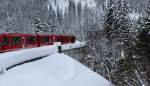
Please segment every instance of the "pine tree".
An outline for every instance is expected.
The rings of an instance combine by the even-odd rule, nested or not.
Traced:
[[[42,17],[34,18],[33,22],[34,20],[34,23],[33,23],[35,27],[34,32],[50,33],[52,33],[56,32],[56,28],[54,27],[58,26],[55,24],[57,23],[56,20],[56,14],[54,10],[51,5],[52,4],[50,4],[47,15],[46,17]]]
[[[138,53],[140,57],[146,58],[150,57],[150,5],[149,5],[146,10],[147,15],[146,13],[147,16],[141,20],[141,26],[138,31],[139,34],[138,37],[139,40],[137,44],[137,52],[138,50],[137,54]]]
[[[109,80],[112,80],[113,77],[112,76],[114,73],[118,68],[118,64],[116,64],[117,61],[123,58],[120,57],[131,57],[132,55],[131,49],[132,45],[131,39],[132,37],[130,29],[131,23],[130,19],[128,15],[130,12],[128,5],[126,1],[127,0],[119,0],[117,3],[112,0],[110,0],[108,3],[105,17],[104,18],[104,26],[105,34],[108,40],[106,43],[107,43],[107,46],[106,46],[108,49],[106,53],[106,57],[107,56],[105,60],[105,66],[107,70],[106,72],[108,73]],[[121,52],[123,52],[124,56],[121,56]]]
[[[120,0],[122,1],[118,1],[117,12],[115,16],[116,17],[115,20],[115,25],[114,23],[115,27],[114,25],[115,31],[114,29],[113,33],[114,31],[113,36],[118,39],[116,40],[122,42],[127,42],[130,38],[130,31],[131,23],[130,19],[128,15],[130,12],[128,5],[126,1],[127,0]]]
[[[82,7],[81,0],[77,5],[77,9],[78,17],[81,18],[82,14]]]
[[[120,0],[119,2],[118,0],[117,12],[115,16],[116,17],[115,20],[115,25],[114,23],[115,27],[114,25],[115,30],[113,32],[113,37],[115,40],[116,41],[120,43],[121,45],[121,50],[126,58],[132,57],[133,55],[133,49],[132,51],[133,47],[133,41],[132,43],[133,39],[133,36],[132,38],[133,34],[131,28],[132,23],[131,22],[130,17],[128,16],[130,12],[130,10],[128,4],[126,0]]]
[[[71,23],[75,21],[76,17],[76,6],[74,1],[73,0],[69,0],[68,12],[69,22]]]
[[[137,33],[137,41],[135,49],[135,54],[138,60],[139,65],[138,63],[138,65],[140,69],[138,70],[141,72],[141,76],[145,76],[144,79],[146,80],[143,80],[143,84],[150,84],[150,77],[149,73],[150,75],[150,71],[149,68],[150,70],[150,65],[146,63],[150,61],[150,57],[149,59],[150,55],[150,5],[149,5],[150,3],[149,3],[146,10],[146,15],[145,17],[141,17],[138,22]]]
[[[57,28],[58,28],[58,32],[57,32],[59,34],[61,33],[61,34],[64,34],[63,32],[64,32],[63,26],[64,26],[64,23],[63,24],[64,16],[63,15],[62,9],[59,8],[59,6],[57,6]],[[59,33],[58,32],[59,32]]]
[[[108,3],[108,7],[106,7],[106,13],[104,17],[104,26],[103,24],[105,31],[105,32],[107,36],[107,38],[112,39],[112,35],[113,31],[115,28],[114,29],[115,18],[116,10],[116,6],[114,2],[112,1],[114,0],[110,0],[109,5]]]
[[[108,41],[106,41],[107,52],[105,52],[105,56],[106,56],[103,67],[105,68],[105,72],[106,72],[105,76],[111,81],[112,81],[112,75],[110,74],[114,73],[112,72],[116,70],[115,67],[116,69],[116,65],[114,64],[117,58],[116,59],[117,55],[116,53],[115,55],[114,48],[114,44],[113,39],[114,41],[114,37],[113,35],[116,28],[115,29],[116,16],[117,10],[116,6],[117,7],[116,3],[112,0],[109,0],[107,3],[109,4],[105,5],[109,7],[106,7],[106,13],[104,17],[104,23],[103,27],[104,25],[104,31],[106,32],[104,32]]]
[[[130,11],[128,6],[126,0],[119,0],[117,4],[112,0],[110,0],[106,11],[106,15],[104,17],[104,26],[105,32],[108,38],[112,40],[116,40],[120,42],[122,41],[123,42],[127,41],[130,37],[129,38],[129,34],[131,23],[130,19],[128,15]]]

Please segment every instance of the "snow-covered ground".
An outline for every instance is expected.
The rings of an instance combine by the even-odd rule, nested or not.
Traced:
[[[84,66],[78,62],[74,60],[70,57],[66,55],[62,54],[55,53],[51,55],[40,60],[29,63],[24,64],[13,68],[8,71],[0,76],[0,86],[110,86],[110,85],[109,81],[108,81],[94,72]]]

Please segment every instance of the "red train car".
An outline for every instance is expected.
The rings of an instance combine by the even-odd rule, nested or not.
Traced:
[[[2,52],[14,50],[24,48],[37,47],[38,45],[37,46],[38,43],[36,37],[36,35],[30,34],[22,34],[8,33],[3,33],[5,34],[0,34],[0,51]]]
[[[54,43],[54,37],[52,35],[46,34],[35,34],[38,36],[36,37],[38,41],[38,47],[46,45],[53,45]]]
[[[30,48],[43,46],[48,45],[53,45],[55,41],[56,42],[61,42],[61,44],[63,44],[74,43],[75,41],[75,36],[71,36],[57,35],[41,34],[24,34],[8,33],[3,33],[5,34],[0,34],[0,52],[3,52],[15,50],[25,48]]]

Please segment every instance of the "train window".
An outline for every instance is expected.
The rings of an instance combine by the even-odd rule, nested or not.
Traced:
[[[16,45],[21,44],[21,37],[19,37],[15,36],[17,37],[12,37],[12,45]]]
[[[75,36],[72,36],[71,39],[71,43],[75,43],[75,38],[76,40]]]
[[[36,42],[35,37],[34,36],[30,36],[28,37],[27,38],[27,44],[32,44]]]
[[[42,43],[46,43],[49,42],[49,38],[45,36],[43,36],[42,39]]]
[[[56,42],[62,42],[62,39],[61,38],[57,38],[56,36],[55,41]]]
[[[9,45],[9,37],[3,37],[2,40],[1,46],[2,44],[2,46],[6,46]]]

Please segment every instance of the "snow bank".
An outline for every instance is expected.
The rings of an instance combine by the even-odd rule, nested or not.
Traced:
[[[81,64],[74,60],[70,57],[66,55],[62,54],[55,53],[47,57],[40,60],[34,62],[21,65],[14,68],[8,71],[4,74],[0,76],[0,85],[3,86],[110,86],[110,85],[109,81],[108,81],[94,72],[87,68]]]
[[[78,48],[83,47],[87,44],[84,42],[77,42],[73,44],[62,45],[62,51],[67,50]]]
[[[8,52],[0,54],[0,72],[4,71],[8,68],[17,64],[30,60],[35,59],[41,57],[47,56],[52,54],[56,52],[58,52],[58,50],[57,46],[62,46],[62,50],[68,50],[81,47],[85,46],[85,43],[83,42],[79,43],[81,42],[77,42],[73,44],[60,45],[60,43],[56,43],[55,45],[46,46],[35,48],[25,49],[16,51]]]
[[[30,60],[45,56],[50,55],[56,52],[57,52],[57,47],[55,46],[45,46],[43,47],[38,48],[26,49],[20,50],[18,51],[8,52],[1,54],[0,55],[0,67],[1,71],[3,69],[5,70],[10,67],[19,63]]]

